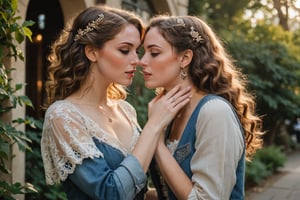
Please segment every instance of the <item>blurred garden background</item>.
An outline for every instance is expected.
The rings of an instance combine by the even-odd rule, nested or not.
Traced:
[[[284,166],[288,154],[300,150],[300,0],[192,0],[182,1],[186,3],[187,14],[199,16],[211,25],[224,43],[228,51],[236,61],[236,63],[247,76],[250,91],[256,96],[257,112],[263,117],[264,147],[258,151],[252,162],[247,162],[246,175],[246,187],[250,188],[260,184],[269,177],[276,174],[278,168]],[[36,105],[32,99],[32,92],[28,92],[24,89],[28,82],[18,82],[12,74],[15,69],[10,59],[24,61],[24,55],[17,46],[23,43],[33,43],[39,21],[19,17],[18,8],[20,1],[10,0],[0,0],[0,92],[0,199],[16,199],[14,195],[23,194],[24,199],[36,200],[49,199],[67,199],[60,186],[49,186],[45,184],[43,165],[40,153],[40,142],[43,119],[43,113],[38,115],[34,114],[34,110],[40,110],[40,105]],[[136,73],[133,84],[128,89],[129,94],[127,99],[136,109],[140,125],[143,127],[147,119],[147,104],[155,95],[154,90],[149,90],[144,87],[143,79],[140,73]],[[15,144],[19,151],[25,152],[25,182],[13,182],[10,177],[12,173],[18,173],[11,168],[11,161],[15,156],[10,152]],[[20,106],[26,109],[25,115],[14,119],[13,112]],[[123,4],[125,9],[143,2],[152,5],[157,5],[148,1],[123,1],[131,4]],[[26,127],[20,130],[18,126]],[[150,17],[156,13],[149,13]]]

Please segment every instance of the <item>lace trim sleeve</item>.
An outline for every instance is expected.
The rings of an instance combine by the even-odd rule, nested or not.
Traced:
[[[45,118],[41,142],[41,152],[43,160],[45,172],[46,182],[48,184],[54,184],[66,180],[69,174],[73,173],[77,164],[81,164],[83,159],[86,158],[103,157],[103,154],[98,149],[93,141],[91,132],[83,117],[74,109],[69,105],[62,101],[61,102],[57,102],[50,106],[46,113]]]

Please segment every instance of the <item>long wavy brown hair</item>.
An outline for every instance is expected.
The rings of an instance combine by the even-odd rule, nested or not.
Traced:
[[[131,24],[135,26],[139,32],[142,41],[145,30],[141,19],[131,12],[105,6],[96,6],[94,7],[90,7],[84,10],[74,19],[69,23],[61,33],[56,41],[51,46],[51,52],[48,57],[50,64],[48,71],[49,76],[46,85],[46,89],[47,97],[44,104],[44,109],[47,109],[54,101],[64,99],[79,89],[80,87],[86,79],[90,69],[90,60],[86,57],[84,49],[86,45],[91,45],[97,48],[101,49],[107,41],[112,40],[126,25]],[[125,99],[127,95],[126,88],[117,84],[113,83],[108,87],[107,92],[108,98],[115,99]],[[77,34],[79,29],[84,30],[91,22],[96,20],[101,13],[104,17],[97,26],[93,28],[93,30],[82,35],[75,41],[74,39]]]
[[[188,69],[188,73],[193,83],[199,91],[203,91],[206,93],[215,94],[221,96],[230,102],[233,106],[241,122],[244,131],[246,146],[246,159],[250,160],[256,151],[261,148],[263,143],[262,136],[264,133],[261,129],[261,118],[255,114],[255,96],[246,90],[247,82],[246,76],[234,65],[233,60],[225,50],[221,41],[207,24],[196,16],[165,16],[161,15],[153,18],[147,28],[146,32],[153,27],[157,27],[162,35],[172,46],[177,53],[190,49],[193,51],[193,57]],[[191,31],[193,28],[196,34],[192,37]],[[196,42],[197,36],[201,37],[200,41]]]

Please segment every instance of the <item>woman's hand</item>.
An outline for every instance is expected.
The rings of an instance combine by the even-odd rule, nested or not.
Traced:
[[[136,157],[139,161],[145,172],[147,172],[150,163],[156,150],[157,144],[161,137],[163,137],[163,133],[165,128],[171,121],[174,118],[178,111],[190,101],[191,95],[190,93],[191,89],[190,87],[182,89],[180,86],[176,86],[166,94],[159,95],[152,100],[148,105],[149,110],[148,113],[148,120],[144,127],[137,143],[131,154]]]
[[[148,121],[151,120],[156,122],[158,126],[166,127],[176,115],[181,108],[182,108],[190,101],[191,97],[191,87],[183,88],[182,89],[180,85],[176,85],[172,90],[165,94],[160,94],[153,99],[153,100],[149,102],[148,107]]]

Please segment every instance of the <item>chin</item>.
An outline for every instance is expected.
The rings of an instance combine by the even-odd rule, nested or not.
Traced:
[[[126,86],[126,87],[131,85],[133,81],[131,80],[129,81],[125,81],[118,84],[120,84],[124,86]]]
[[[145,83],[145,87],[148,89],[155,89],[156,87],[157,86],[153,85]]]

